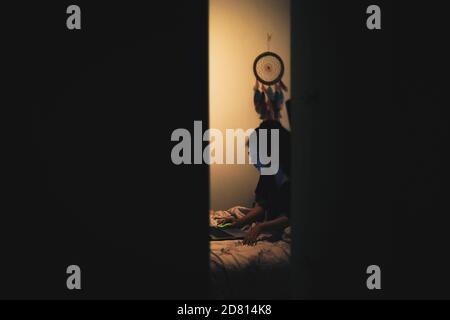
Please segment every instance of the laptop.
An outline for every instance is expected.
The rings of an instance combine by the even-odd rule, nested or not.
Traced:
[[[242,229],[233,228],[221,229],[214,227],[210,227],[210,240],[214,241],[231,240],[237,240],[245,238],[246,232],[241,230]]]

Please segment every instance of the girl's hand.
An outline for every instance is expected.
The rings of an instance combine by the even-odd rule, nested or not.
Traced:
[[[256,225],[250,229],[243,240],[243,244],[246,245],[252,246],[256,245],[258,237],[261,233],[261,227],[258,225]]]

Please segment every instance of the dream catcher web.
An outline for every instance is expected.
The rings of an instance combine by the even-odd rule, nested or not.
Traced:
[[[281,81],[284,74],[284,64],[281,58],[276,54],[272,52],[268,51],[261,54],[255,59],[254,66],[254,73],[259,82],[263,83],[265,85],[273,85]]]

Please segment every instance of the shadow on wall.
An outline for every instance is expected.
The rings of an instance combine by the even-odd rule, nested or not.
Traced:
[[[252,71],[253,60],[261,53],[267,50],[267,34],[271,32],[270,50],[280,55],[284,61],[286,69],[283,81],[290,88],[290,0],[210,0],[209,29],[209,58],[210,104],[209,108],[210,120],[210,127],[221,130],[224,134],[226,129],[246,129],[256,128],[260,121],[254,109],[253,102],[253,87],[256,81]],[[210,184],[211,210],[227,209],[237,205],[251,206],[254,199],[254,192],[258,178],[258,173],[252,165],[216,165],[210,165]],[[286,111],[283,107],[281,123],[288,128]]]

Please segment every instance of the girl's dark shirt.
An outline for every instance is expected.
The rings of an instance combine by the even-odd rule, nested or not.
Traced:
[[[282,126],[279,121],[269,120],[261,123],[261,124],[256,130],[258,133],[258,129],[278,129],[280,134],[279,136],[280,140],[279,142],[280,169],[283,175],[286,177],[285,182],[279,185],[277,183],[275,175],[260,175],[260,177],[255,192],[255,201],[266,210],[266,220],[272,220],[282,216],[290,217],[290,184],[289,180],[290,172],[290,155],[291,157],[290,148],[291,141],[290,138],[290,132],[283,127]]]
[[[278,186],[275,179],[275,176],[267,176],[261,175],[258,182],[255,192],[255,202],[262,206],[266,211],[266,219],[271,220],[275,219],[281,216],[290,216],[290,182],[288,181],[284,182],[282,185]]]

